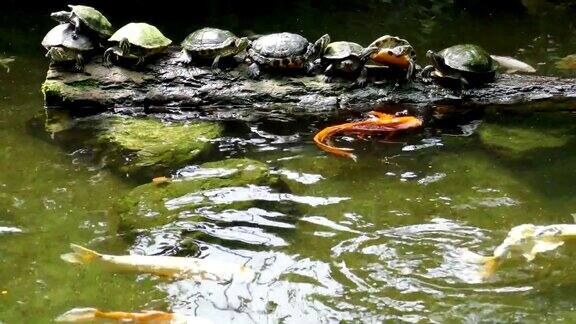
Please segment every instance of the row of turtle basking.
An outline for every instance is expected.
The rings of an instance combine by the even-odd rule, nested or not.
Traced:
[[[300,35],[288,32],[269,34],[250,40],[246,37],[238,37],[229,31],[215,28],[202,28],[190,34],[182,43],[182,64],[202,64],[210,61],[213,72],[218,73],[226,61],[246,61],[249,65],[249,75],[253,78],[258,78],[262,71],[303,71],[309,74],[323,72],[325,81],[329,82],[336,76],[355,80],[354,85],[363,86],[366,82],[369,71],[388,77],[394,75],[406,80],[413,80],[419,71],[424,81],[436,80],[444,84],[455,84],[461,86],[470,86],[492,81],[499,69],[527,72],[534,72],[533,67],[511,58],[493,56],[477,45],[468,44],[452,46],[437,53],[428,50],[427,56],[431,64],[422,70],[415,62],[416,53],[408,41],[394,36],[386,35],[379,38],[366,47],[347,41],[330,42],[330,37],[326,34],[313,43]],[[84,56],[96,52],[108,43],[114,44],[104,51],[104,60],[108,65],[117,64],[141,65],[151,56],[164,52],[172,42],[155,27],[145,23],[129,23],[113,33],[112,25],[99,11],[91,7],[79,5],[69,5],[71,10],[51,13],[51,17],[61,23],[47,33],[42,43],[52,64],[74,63],[77,70],[83,70]]]

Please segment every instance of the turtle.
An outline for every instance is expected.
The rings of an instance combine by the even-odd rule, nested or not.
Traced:
[[[424,80],[434,79],[438,81],[447,81],[451,83],[455,82],[461,87],[467,87],[493,81],[499,66],[497,62],[482,47],[472,44],[461,44],[446,48],[437,53],[431,50],[428,51],[426,55],[431,64],[423,69],[421,74]]]
[[[118,44],[107,49],[104,53],[104,60],[110,66],[112,56],[132,59],[137,59],[137,65],[143,63],[146,58],[152,55],[163,52],[172,41],[164,36],[157,28],[146,23],[130,23],[117,30],[109,39],[110,42],[117,42]]]
[[[347,75],[352,75],[357,77],[355,84],[362,87],[366,83],[367,71],[364,65],[372,53],[379,49],[376,47],[371,47],[365,48],[357,43],[345,41],[338,41],[327,44],[321,59],[321,66],[325,67],[324,72],[326,82],[331,82],[332,77],[336,74]]]
[[[407,40],[394,36],[388,35],[384,35],[371,43],[368,47],[376,47],[379,49],[371,55],[369,60],[366,64],[367,68],[372,69],[377,69],[382,68],[386,69],[393,68],[402,70],[406,70],[406,79],[409,80],[413,79],[416,68],[414,61],[416,57],[416,52]]]
[[[249,73],[252,78],[258,78],[261,72],[261,68],[276,70],[290,70],[306,68],[309,73],[314,69],[314,61],[320,57],[326,47],[330,42],[330,38],[328,34],[323,35],[313,45],[303,36],[292,33],[284,32],[270,34],[260,37],[249,45],[247,52],[247,58],[251,64],[249,68]]]
[[[195,57],[207,59],[213,59],[212,66],[212,70],[218,70],[220,59],[224,57],[231,57],[241,52],[247,48],[249,41],[246,37],[239,38],[229,31],[216,28],[207,27],[195,31],[185,38],[181,45],[183,49],[184,63],[191,63]]]
[[[95,48],[91,40],[86,36],[79,34],[74,37],[74,25],[67,23],[57,25],[48,32],[41,43],[48,51],[46,57],[50,58],[51,64],[69,62],[75,62],[75,66],[77,70],[82,70],[83,68],[84,59],[83,54]]]
[[[72,11],[60,11],[51,13],[51,18],[61,23],[71,23],[74,27],[74,38],[79,34],[83,33],[87,34],[94,33],[101,39],[107,39],[112,35],[113,29],[111,24],[105,16],[101,12],[90,6],[78,5],[67,5]]]

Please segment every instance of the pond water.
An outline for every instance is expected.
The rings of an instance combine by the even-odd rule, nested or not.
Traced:
[[[287,185],[291,194],[275,194],[266,186],[222,189],[213,200],[252,199],[256,195],[261,201],[250,209],[204,210],[197,221],[121,234],[110,229],[110,208],[140,183],[93,162],[80,142],[73,146],[61,145],[43,128],[44,110],[40,87],[48,67],[39,41],[53,23],[47,18],[50,9],[28,12],[15,8],[0,16],[0,56],[15,57],[8,73],[0,67],[0,311],[0,323],[43,323],[76,306],[128,311],[151,309],[199,315],[219,323],[281,322],[304,323],[339,321],[377,322],[387,320],[414,322],[446,322],[575,320],[575,246],[562,248],[529,264],[522,260],[509,262],[490,281],[478,281],[477,268],[463,260],[462,249],[489,255],[511,227],[524,223],[549,224],[574,222],[576,207],[576,115],[556,103],[546,112],[488,110],[463,114],[437,122],[393,140],[378,138],[349,142],[342,138],[338,144],[355,148],[358,162],[324,154],[310,139],[321,127],[357,117],[340,114],[323,118],[259,118],[249,122],[223,122],[224,136],[214,141],[219,151],[189,165],[230,157],[245,157],[266,163]],[[174,40],[182,39],[188,32],[207,24],[257,33],[285,30],[303,33],[311,39],[329,31],[334,40],[347,39],[365,44],[385,33],[397,34],[411,40],[422,58],[427,48],[439,49],[454,43],[475,42],[498,54],[513,55],[539,67],[539,74],[571,76],[554,69],[554,60],[576,52],[574,12],[549,6],[482,9],[457,6],[439,1],[417,1],[413,3],[306,1],[269,7],[256,3],[246,7],[231,3],[200,7],[192,18],[165,9],[139,8],[133,11],[108,5],[102,10],[118,25],[132,19],[146,19],[160,26]],[[167,280],[147,275],[116,273],[98,268],[72,266],[61,261],[60,255],[69,251],[69,243],[77,243],[111,254],[167,254],[190,255],[245,263],[257,272],[256,280],[247,284]],[[201,248],[186,250],[186,244]]]

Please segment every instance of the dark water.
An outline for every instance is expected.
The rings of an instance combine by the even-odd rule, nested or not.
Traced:
[[[202,215],[206,231],[188,231],[201,247],[201,255],[223,260],[245,262],[258,272],[257,280],[247,285],[222,285],[208,282],[168,281],[145,275],[115,274],[101,269],[72,267],[59,259],[72,241],[118,255],[130,252],[155,253],[158,246],[182,239],[167,227],[143,232],[131,239],[108,231],[108,208],[136,184],[90,161],[79,151],[56,145],[37,123],[28,122],[44,112],[40,89],[47,66],[39,42],[52,23],[42,8],[31,12],[14,2],[14,9],[0,16],[0,56],[16,58],[8,73],[0,68],[0,299],[0,323],[43,323],[76,306],[128,311],[151,309],[180,312],[210,318],[216,323],[237,322],[266,322],[311,323],[344,320],[376,323],[386,319],[409,322],[546,321],[574,321],[574,248],[565,247],[528,265],[525,261],[510,262],[490,282],[479,282],[476,268],[462,260],[461,248],[489,255],[510,227],[524,223],[572,223],[576,214],[576,115],[569,112],[539,113],[486,111],[438,122],[391,143],[379,140],[338,143],[355,148],[360,160],[356,163],[321,153],[310,140],[315,131],[335,120],[260,119],[247,123],[225,123],[226,135],[217,141],[220,151],[216,156],[248,157],[268,164],[287,181],[294,196],[274,198],[263,208]],[[302,33],[312,40],[328,31],[334,40],[347,39],[365,44],[386,32],[410,39],[422,58],[425,51],[463,42],[475,42],[497,54],[514,55],[538,67],[540,74],[569,75],[553,68],[557,59],[576,52],[574,11],[547,5],[527,9],[520,4],[505,6],[477,6],[428,1],[410,3],[301,1],[279,4],[224,2],[204,5],[188,12],[142,5],[132,9],[103,3],[103,10],[116,26],[133,19],[154,22],[172,39],[178,40],[194,29],[209,24],[244,32],[264,33],[283,30]]]

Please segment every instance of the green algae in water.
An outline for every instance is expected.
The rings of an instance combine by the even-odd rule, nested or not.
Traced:
[[[74,150],[85,147],[89,148],[95,152],[95,160],[117,172],[148,181],[153,177],[166,174],[193,161],[198,160],[209,155],[213,148],[212,141],[220,137],[224,129],[222,125],[216,122],[174,122],[170,123],[154,118],[135,118],[104,115],[100,115],[82,118],[74,118],[69,114],[56,111],[48,113],[46,117],[45,129],[49,134],[50,138],[65,147],[70,147]]]
[[[496,114],[487,118],[478,129],[478,135],[483,144],[496,149],[503,153],[516,154],[522,154],[533,150],[555,148],[559,148],[567,144],[573,137],[576,131],[576,127],[572,122],[574,118],[569,114],[560,112],[556,114],[551,114],[541,113],[518,115],[510,114]]]
[[[204,154],[211,146],[210,140],[220,137],[223,129],[218,123],[203,122],[177,123],[168,124],[156,119],[148,118],[144,119],[128,118],[116,118],[109,121],[105,130],[97,136],[97,142],[104,146],[105,154],[110,159],[110,164],[122,172],[133,174],[138,173],[145,169],[160,170],[170,170],[182,166]]]
[[[164,225],[177,220],[182,211],[189,211],[193,213],[195,208],[212,205],[202,197],[202,191],[221,188],[241,187],[249,185],[258,185],[274,187],[281,187],[281,183],[277,176],[270,174],[268,168],[264,163],[248,159],[228,159],[223,161],[211,162],[200,165],[202,169],[215,171],[216,176],[209,176],[189,179],[185,178],[180,178],[161,185],[151,183],[138,186],[125,197],[121,198],[115,206],[113,214],[118,217],[118,227],[120,231],[147,228]],[[220,208],[249,208],[254,202],[235,202],[231,204],[226,204]],[[191,197],[171,207],[169,201],[186,198]]]

